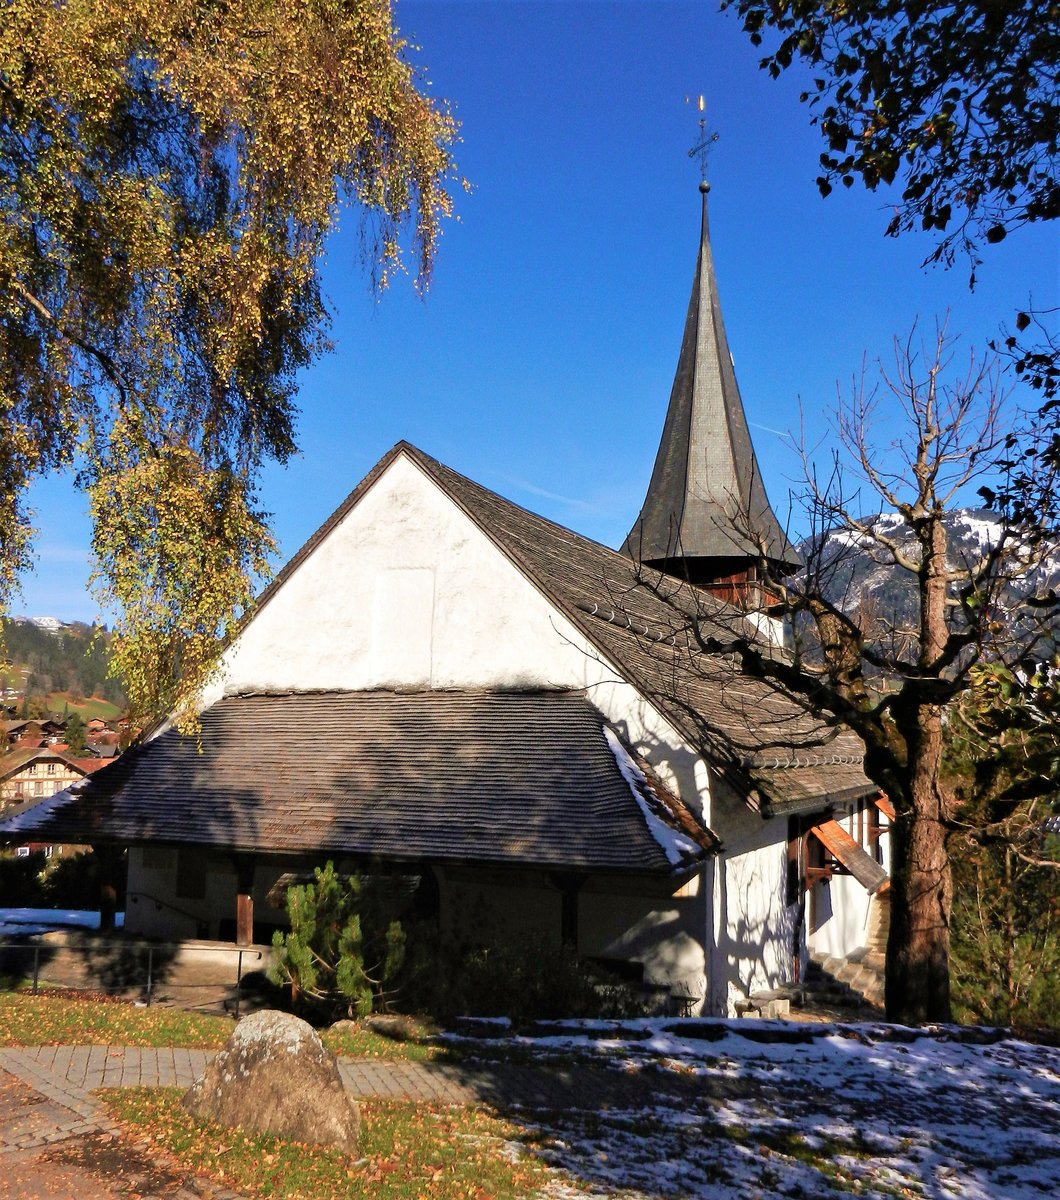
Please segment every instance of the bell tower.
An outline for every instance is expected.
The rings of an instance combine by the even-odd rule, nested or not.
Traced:
[[[762,610],[771,607],[778,597],[765,594],[759,564],[768,563],[772,577],[796,570],[800,560],[770,506],[754,451],[723,323],[709,234],[706,152],[716,136],[707,133],[705,119],[700,118],[701,142],[689,153],[700,156],[703,176],[700,183],[701,221],[698,255],[678,363],[654,468],[642,509],[622,547],[622,553],[664,572],[686,580],[745,610]]]

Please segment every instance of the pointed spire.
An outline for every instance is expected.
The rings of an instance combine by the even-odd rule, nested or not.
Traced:
[[[708,182],[701,181],[702,209],[699,251],[678,364],[656,461],[642,510],[622,548],[623,552],[658,569],[710,588],[727,599],[747,598],[761,553],[782,569],[794,569],[800,561],[770,507],[752,444],[722,319],[710,242],[707,204]]]

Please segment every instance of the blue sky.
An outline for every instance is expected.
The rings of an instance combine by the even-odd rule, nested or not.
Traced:
[[[403,438],[514,501],[607,544],[618,545],[635,517],[650,475],[677,357],[698,240],[698,168],[686,153],[697,137],[695,97],[703,92],[718,140],[711,158],[711,232],[727,332],[767,488],[782,520],[800,464],[782,435],[800,428],[800,398],[807,437],[827,457],[828,414],[865,357],[889,357],[893,336],[946,315],[965,347],[983,345],[1030,295],[1039,307],[1058,304],[1058,250],[1055,229],[1025,229],[987,251],[974,294],[963,262],[948,272],[919,265],[932,247],[928,237],[884,238],[889,196],[856,188],[821,201],[814,184],[821,139],[797,98],[803,82],[795,69],[778,82],[757,68],[758,56],[733,16],[716,12],[716,3],[396,0],[396,18],[436,96],[448,97],[461,124],[460,170],[474,184],[442,238],[433,287],[424,301],[400,278],[380,300],[372,295],[357,258],[357,220],[350,213],[330,245],[325,274],[337,351],[306,371],[301,390],[300,456],[286,467],[266,470],[261,499],[273,516],[284,560],[295,551],[392,444]],[[14,611],[91,621],[98,610],[86,591],[88,532],[83,500],[59,477],[34,488],[38,562]]]

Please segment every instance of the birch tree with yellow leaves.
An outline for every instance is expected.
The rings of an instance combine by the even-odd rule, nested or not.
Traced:
[[[0,605],[5,606],[32,556],[32,525],[25,495],[34,478],[68,469],[87,493],[94,525],[95,589],[102,604],[118,613],[113,659],[141,723],[184,704],[215,665],[219,646],[251,603],[255,577],[264,571],[273,542],[256,494],[259,471],[268,460],[285,461],[295,449],[295,374],[327,348],[327,310],[319,276],[322,249],[341,212],[352,208],[362,222],[365,265],[375,286],[383,287],[396,270],[408,269],[421,289],[428,285],[442,223],[452,212],[456,126],[445,104],[428,97],[384,0],[9,0],[0,23],[0,500]]]

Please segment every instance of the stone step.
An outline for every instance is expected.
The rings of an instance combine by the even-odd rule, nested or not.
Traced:
[[[857,997],[848,984],[839,981],[829,976],[822,975],[818,977],[808,977],[799,984],[792,986],[804,995],[797,1001],[802,1004],[813,1003],[848,1005],[856,1001]]]
[[[885,988],[882,980],[875,984],[867,986],[863,993],[864,1000],[870,1005],[879,1008],[885,1008]]]
[[[788,1016],[790,1012],[790,998],[785,995],[779,995],[776,990],[768,994],[755,994],[743,1001],[737,1001],[735,1005],[736,1014],[739,1018],[762,1019],[778,1019]]]
[[[807,968],[805,986],[815,1002],[848,1005],[868,1004],[879,1007],[883,1004],[884,977],[882,955],[869,947],[860,947],[844,959],[819,952],[813,954]]]

